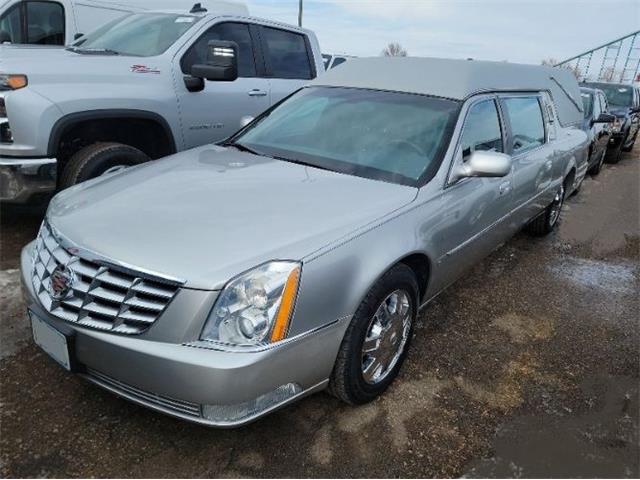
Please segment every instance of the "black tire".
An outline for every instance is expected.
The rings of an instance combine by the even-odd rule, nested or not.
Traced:
[[[540,214],[536,217],[527,225],[526,230],[528,233],[534,236],[544,236],[552,232],[555,228],[558,222],[565,197],[567,179],[565,181],[557,193],[555,198],[549,206]],[[554,210],[555,206],[559,209],[555,215]]]
[[[111,168],[119,166],[133,166],[150,160],[148,156],[136,148],[127,145],[116,143],[106,143],[101,142],[85,147],[74,154],[69,160],[64,168],[58,183],[60,190],[90,179],[95,178],[103,174]]]
[[[601,172],[603,164],[604,164],[604,159],[606,155],[606,150],[601,156],[601,157],[595,165],[591,168],[589,172],[592,176],[596,176]]]
[[[343,338],[329,383],[329,391],[332,395],[349,404],[362,404],[372,401],[386,390],[396,377],[405,359],[408,352],[418,307],[419,290],[415,274],[409,267],[403,264],[398,264],[382,276],[370,290],[356,312]],[[373,384],[365,381],[362,370],[363,360],[362,350],[370,325],[379,306],[397,290],[406,291],[410,307],[410,326],[407,339],[396,362],[384,375],[378,383]]]
[[[629,146],[623,146],[621,147],[621,151],[625,152],[629,152],[633,150],[638,133],[637,131],[633,139],[633,140]]]
[[[623,146],[626,141],[627,137],[625,136],[620,142],[615,151],[607,160],[607,163],[616,164],[621,160],[623,150]]]

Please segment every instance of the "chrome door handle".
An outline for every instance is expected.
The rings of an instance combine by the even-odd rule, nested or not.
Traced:
[[[512,185],[510,181],[507,181],[500,184],[499,189],[499,194],[502,195],[509,193],[511,191]]]
[[[257,97],[262,97],[267,95],[267,92],[262,90],[256,89],[254,89],[248,92],[249,97],[250,96]]]

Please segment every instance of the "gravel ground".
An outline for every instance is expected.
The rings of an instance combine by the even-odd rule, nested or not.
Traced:
[[[65,372],[33,345],[20,294],[17,269],[19,248],[36,235],[43,209],[5,209],[1,218],[0,267],[0,476],[4,477],[239,477],[430,477],[435,476],[640,477],[639,419],[640,319],[638,291],[640,286],[640,153],[637,149],[617,165],[607,165],[598,178],[586,180],[579,194],[568,200],[559,230],[549,237],[535,240],[521,233],[481,263],[426,308],[419,319],[412,350],[400,376],[385,396],[367,406],[348,407],[322,392],[242,429],[213,430],[176,420],[126,402]]]

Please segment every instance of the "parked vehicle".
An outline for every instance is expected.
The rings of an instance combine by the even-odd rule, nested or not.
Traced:
[[[600,171],[604,162],[611,135],[611,125],[616,119],[615,115],[609,113],[608,106],[605,94],[601,90],[583,87],[580,88],[583,102],[584,114],[583,130],[588,134],[590,144],[588,158],[588,172],[596,176]]]
[[[324,69],[328,70],[337,66],[345,62],[350,59],[356,57],[346,55],[342,55],[322,54]]]
[[[480,259],[524,226],[535,235],[549,234],[557,224],[566,192],[574,182],[577,161],[585,161],[589,141],[580,127],[583,118],[579,87],[571,72],[543,67],[487,62],[410,58],[356,59],[324,75],[262,115],[221,145],[201,147],[155,162],[92,180],[59,193],[52,201],[38,238],[22,251],[22,278],[37,344],[68,369],[123,397],[179,418],[215,426],[240,425],[323,388],[352,405],[371,401],[391,384],[406,357],[418,310]]]
[[[67,49],[0,48],[3,73],[0,77],[0,128],[0,201],[27,202],[35,195],[47,194],[113,170],[160,158],[179,151],[226,138],[240,128],[242,117],[255,116],[299,88],[322,70],[321,55],[315,35],[310,31],[271,21],[252,18],[236,12],[237,6],[210,11],[196,5],[190,13],[144,12],[121,18],[84,37]],[[223,82],[208,82],[207,47],[211,41],[233,41],[239,58],[236,75]]]
[[[587,87],[601,89],[606,95],[609,106],[610,112],[617,117],[612,126],[612,136],[609,142],[607,161],[613,163],[617,163],[620,159],[623,151],[632,151],[640,126],[640,91],[632,85],[612,83],[590,82],[586,82],[582,84]]]
[[[187,8],[187,2],[183,0],[155,0],[151,2],[146,0],[0,0],[0,43],[47,45],[65,45],[82,35],[90,32],[126,14],[148,10],[153,3],[153,9],[168,8]]]

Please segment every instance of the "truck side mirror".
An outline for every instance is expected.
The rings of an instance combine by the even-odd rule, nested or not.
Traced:
[[[191,67],[191,76],[204,79],[211,81],[235,81],[238,77],[238,63],[237,58],[239,49],[236,42],[213,40],[208,42],[208,47],[206,64],[196,64]]]

